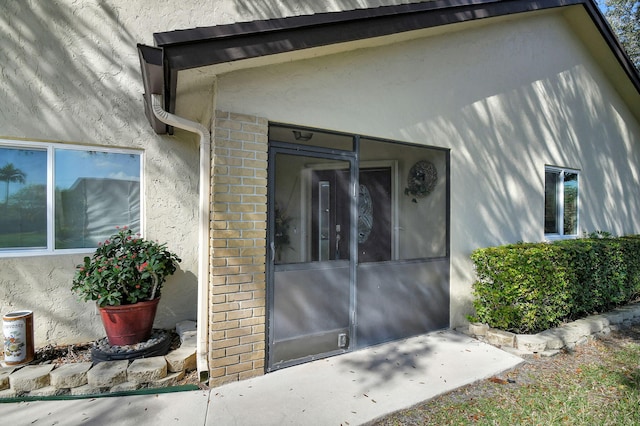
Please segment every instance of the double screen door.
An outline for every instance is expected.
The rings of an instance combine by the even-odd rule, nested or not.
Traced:
[[[269,133],[267,235],[267,371],[448,327],[450,315],[449,279],[450,273],[449,238],[449,154],[447,150],[376,140],[358,136],[320,131],[305,132],[283,125],[271,125]],[[438,185],[430,196],[418,204],[407,197],[399,197],[399,175],[410,170],[411,164],[426,159],[439,166]]]

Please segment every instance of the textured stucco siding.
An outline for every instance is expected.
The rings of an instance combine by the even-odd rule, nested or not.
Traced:
[[[601,230],[622,234],[640,231],[640,201],[636,190],[640,176],[640,129],[633,115],[561,15],[543,14],[501,21],[500,25],[458,27],[456,32],[391,45],[219,75],[217,82],[217,107],[223,110],[254,114],[276,121],[362,134],[451,149],[451,326],[463,324],[470,307],[473,270],[469,257],[474,248],[519,241],[543,241],[545,164],[580,169],[580,233]]]
[[[48,141],[140,149],[144,160],[144,233],[150,238],[167,242],[183,259],[179,272],[167,281],[155,326],[172,327],[177,321],[196,318],[197,252],[198,149],[195,136],[180,131],[173,137],[154,135],[145,118],[142,101],[142,86],[136,49],[136,42],[151,42],[152,33],[157,30],[191,26],[188,16],[182,16],[181,21],[171,22],[170,4],[149,8],[139,1],[75,2],[10,1],[3,4],[0,19],[0,35],[2,42],[0,53],[0,138]],[[99,316],[91,303],[81,302],[69,291],[75,265],[81,262],[84,255],[54,255],[33,257],[0,258],[0,313],[26,309],[34,310],[35,346],[89,341],[104,335]]]
[[[186,0],[179,3],[162,1],[122,0],[93,1],[55,0],[45,1],[26,0],[4,2],[0,16],[0,99],[0,139],[43,140],[64,143],[140,149],[144,156],[144,234],[150,238],[165,242],[183,258],[179,272],[169,279],[164,289],[156,323],[157,327],[172,327],[176,321],[196,318],[197,257],[198,249],[198,149],[196,136],[179,130],[172,136],[155,136],[144,115],[141,82],[136,43],[153,44],[152,33],[172,30],[268,18],[375,6],[404,1],[353,0],[346,2],[326,2],[304,1],[292,3],[269,1]],[[83,255],[51,255],[51,256],[0,258],[0,313],[26,309],[34,310],[36,346],[87,341],[105,335],[93,304],[78,301],[69,291],[75,265],[81,262]],[[180,108],[178,112],[210,128],[213,112],[213,79],[196,74],[196,84],[186,91],[182,85],[181,100],[186,101],[187,108]]]
[[[462,324],[470,306],[473,269],[468,257],[473,248],[523,240],[543,240],[544,165],[553,165],[580,169],[580,231],[606,230],[617,234],[639,232],[640,128],[637,120],[560,13],[546,13],[492,20],[423,32],[421,37],[406,35],[306,52],[315,59],[292,61],[299,53],[264,60],[278,64],[230,72],[234,66],[221,65],[218,77],[202,69],[179,73],[177,113],[211,128],[216,108],[236,117],[258,117],[262,126],[269,120],[335,130],[451,149],[451,326]],[[0,138],[47,141],[139,149],[144,155],[144,231],[147,237],[165,242],[184,259],[178,273],[167,281],[155,326],[170,327],[177,321],[196,318],[198,231],[198,146],[196,136],[176,129],[175,135],[155,135],[144,116],[141,83],[136,43],[153,44],[153,32],[398,3],[405,1],[366,0],[285,2],[281,1],[187,0],[180,2],[129,0],[83,1],[7,1],[0,16]],[[36,346],[93,340],[104,334],[94,306],[76,300],[69,290],[75,266],[83,255],[53,255],[33,257],[0,258],[0,313],[29,308],[35,312]],[[210,362],[219,362],[220,381],[260,374],[265,347],[258,337],[264,333],[264,266],[258,266],[249,289],[254,302],[233,301],[234,295],[217,293],[213,287],[221,282],[214,268],[228,267],[228,258],[212,258],[210,320],[226,324],[211,332]],[[246,310],[244,318],[221,317],[214,304],[235,303]],[[230,354],[215,341],[235,338],[248,352]],[[262,265],[263,247],[255,246],[251,266]],[[326,51],[373,45],[381,45],[325,56]],[[229,321],[237,321],[238,328],[226,328]],[[222,166],[215,157],[212,167]]]

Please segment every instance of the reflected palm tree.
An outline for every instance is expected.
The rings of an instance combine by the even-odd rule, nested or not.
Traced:
[[[12,163],[7,163],[4,167],[0,168],[0,181],[4,181],[6,183],[5,200],[5,205],[8,205],[9,193],[9,184],[12,182],[25,183],[26,174],[21,170],[15,167]]]

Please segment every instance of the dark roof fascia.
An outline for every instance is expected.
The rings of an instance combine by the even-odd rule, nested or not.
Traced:
[[[639,93],[640,89],[640,77],[593,0],[435,0],[425,2],[291,17],[155,33],[154,38],[157,47],[138,45],[143,71],[143,79],[150,77],[156,79],[162,76],[163,82],[145,82],[145,90],[163,88],[164,104],[169,113],[175,110],[178,71],[189,69],[249,59],[270,55],[384,36],[445,25],[514,14],[582,4]],[[144,56],[142,51],[146,49],[161,49],[163,74],[145,72]],[[151,120],[154,128],[160,127]],[[154,64],[158,58],[154,52]]]
[[[461,22],[585,3],[585,0],[435,0],[424,2],[318,14],[172,31],[153,34],[156,46],[163,48],[169,65],[172,69],[181,70],[335,44],[366,39]]]
[[[625,72],[640,95],[640,73],[620,43],[605,17],[603,16],[594,0],[586,0],[583,2],[586,10],[593,22]]]
[[[169,130],[167,125],[157,119],[153,113],[151,95],[155,94],[160,95],[164,93],[164,81],[163,52],[161,48],[153,47],[140,44],[137,45],[144,90],[143,95],[144,101],[145,115],[156,133],[158,134],[173,133]]]

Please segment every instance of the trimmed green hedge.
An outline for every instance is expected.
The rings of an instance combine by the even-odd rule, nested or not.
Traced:
[[[478,249],[473,252],[471,257],[475,265],[478,280],[473,284],[474,304],[476,315],[472,320],[487,323],[492,327],[519,333],[535,333],[557,326],[563,322],[610,309],[633,300],[640,294],[640,235],[616,238],[590,238],[560,241],[553,243],[526,243]]]

